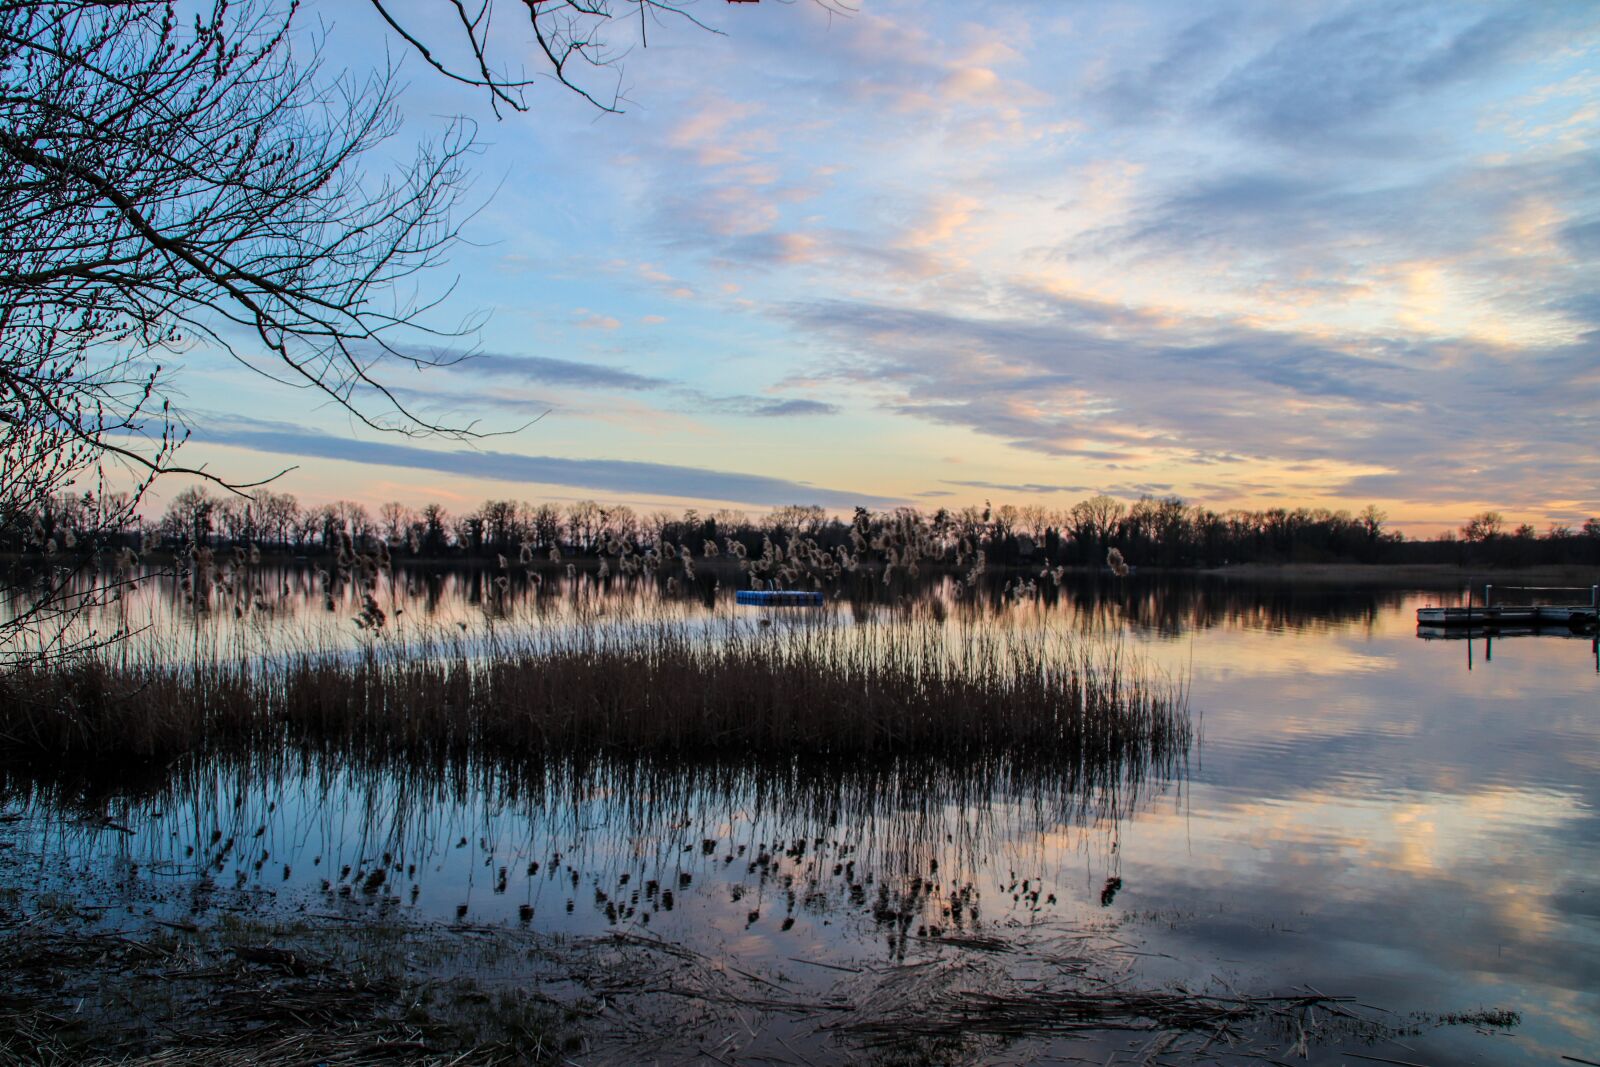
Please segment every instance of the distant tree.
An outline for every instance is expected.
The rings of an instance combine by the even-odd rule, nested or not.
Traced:
[[[514,552],[523,534],[518,518],[519,512],[518,505],[511,500],[491,501],[484,502],[476,516],[481,520],[483,547],[501,554]]]
[[[449,532],[451,520],[444,508],[436,503],[430,503],[423,508],[421,521],[420,548],[423,553],[430,556],[444,555],[449,546]]]
[[[1101,494],[1078,502],[1070,509],[1069,516],[1073,538],[1086,547],[1088,559],[1102,558],[1126,511],[1125,504],[1107,495]]]
[[[668,528],[674,524],[676,520],[672,513],[662,510],[656,510],[643,517],[641,521],[641,530],[646,538],[658,542],[664,539]]]
[[[339,500],[330,505],[336,529],[349,535],[357,548],[363,548],[374,538],[377,528],[365,506],[359,502],[347,500]]]
[[[453,532],[455,542],[463,551],[472,554],[481,553],[485,547],[485,523],[481,512],[459,517],[455,522]]]
[[[562,517],[559,509],[549,504],[542,504],[534,512],[531,533],[531,539],[536,545],[548,548],[559,544],[562,522]]]
[[[274,493],[262,490],[253,495],[262,537],[281,547],[287,547],[294,539],[300,516],[300,505],[293,495],[285,493]]]
[[[325,551],[331,551],[336,548],[345,529],[345,525],[341,520],[337,508],[332,504],[325,504],[312,511],[317,540]]]
[[[227,542],[241,543],[255,540],[257,536],[257,518],[252,499],[246,497],[230,496],[219,500],[213,513],[214,531]]]
[[[1014,505],[1004,504],[998,508],[992,511],[990,522],[990,536],[996,545],[1000,545],[1010,539],[1016,530],[1020,519],[1020,512]]]
[[[774,530],[796,535],[814,537],[828,518],[826,510],[817,505],[784,505],[773,509],[768,518],[768,526]]]
[[[1017,527],[1019,531],[1026,534],[1036,543],[1044,541],[1046,531],[1050,524],[1050,513],[1044,508],[1037,505],[1025,505],[1017,509]]]
[[[411,509],[401,502],[391,501],[380,505],[378,513],[377,530],[380,537],[391,546],[400,544],[405,540],[416,514]]]
[[[590,551],[596,542],[603,520],[604,512],[595,501],[586,499],[577,501],[568,506],[566,516],[566,528],[568,536],[568,543],[577,551]]]
[[[613,536],[624,543],[633,544],[637,539],[640,527],[638,516],[632,508],[625,506],[616,506],[607,510],[606,526]]]
[[[1471,518],[1460,530],[1462,540],[1472,543],[1481,543],[1502,535],[1504,526],[1504,519],[1500,512],[1494,511],[1485,511]]]
[[[1358,520],[1365,535],[1369,542],[1377,542],[1382,535],[1384,523],[1388,520],[1386,513],[1374,505],[1368,504],[1359,515]]]
[[[1188,561],[1189,545],[1191,530],[1187,508],[1180,496],[1170,495],[1158,498],[1143,497],[1138,505],[1144,512],[1147,535],[1159,547],[1158,556],[1161,563],[1168,565],[1179,565]]]
[[[317,543],[323,531],[322,509],[304,508],[298,512],[293,534],[296,550],[305,551]]]
[[[212,517],[219,502],[202,488],[191,486],[178,493],[169,503],[162,521],[162,533],[170,540],[181,543],[206,544],[213,529]]]

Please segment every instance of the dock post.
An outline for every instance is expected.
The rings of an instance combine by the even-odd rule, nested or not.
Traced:
[[[1493,584],[1486,583],[1485,588],[1485,593],[1484,606],[1486,610],[1492,605],[1492,596]]]

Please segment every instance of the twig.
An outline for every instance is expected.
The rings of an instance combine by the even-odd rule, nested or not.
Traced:
[[[862,969],[827,963],[795,957],[786,957],[790,961],[807,965],[855,974],[865,973]]]

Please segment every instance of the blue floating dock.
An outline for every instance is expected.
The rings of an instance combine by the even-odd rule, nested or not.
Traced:
[[[736,603],[746,605],[777,606],[816,606],[825,603],[822,592],[790,590],[738,590],[736,594]]]

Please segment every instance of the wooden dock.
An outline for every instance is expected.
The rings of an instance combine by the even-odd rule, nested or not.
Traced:
[[[1588,587],[1588,603],[1542,604],[1510,604],[1494,602],[1496,586],[1485,585],[1482,604],[1473,604],[1470,590],[1467,606],[1440,606],[1417,608],[1416,617],[1418,627],[1439,628],[1465,628],[1486,630],[1515,629],[1530,631],[1586,631],[1600,623],[1600,585]],[[1510,587],[1502,586],[1500,590],[1540,594],[1581,592],[1583,587]]]
[[[1559,606],[1538,605],[1532,606],[1461,607],[1437,607],[1416,609],[1418,626],[1488,628],[1507,627],[1576,629],[1594,625],[1596,621],[1596,610],[1590,606]]]

